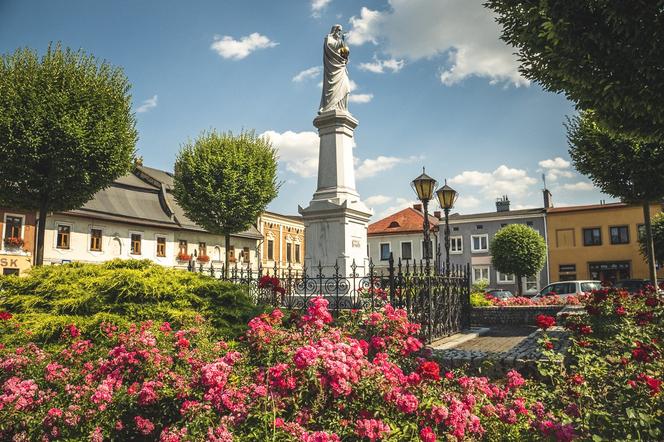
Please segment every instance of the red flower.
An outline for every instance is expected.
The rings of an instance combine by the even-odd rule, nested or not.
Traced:
[[[437,381],[441,379],[440,374],[440,367],[436,362],[432,361],[426,361],[419,365],[417,372],[425,379],[429,379]]]
[[[590,347],[590,342],[585,340],[582,340],[577,342],[577,344],[581,347]]]
[[[575,374],[569,378],[574,383],[578,385],[580,385],[584,383],[585,382],[585,378],[580,374]]]
[[[0,320],[9,320],[14,316],[10,313],[5,311],[1,311],[3,312],[0,312]]]
[[[579,332],[583,335],[587,335],[591,334],[593,330],[592,329],[589,325],[583,325],[579,327]]]
[[[429,426],[422,428],[419,435],[420,435],[420,440],[423,442],[436,442],[436,436],[434,432]]]
[[[648,323],[652,322],[653,318],[653,312],[649,311],[645,311],[647,312],[641,312],[637,313],[636,318],[637,324],[641,326],[647,325]]]
[[[619,305],[615,310],[615,314],[619,316],[623,316],[626,315],[627,312],[623,305]]]
[[[545,343],[545,348],[548,350],[553,350],[554,346],[554,344],[552,342],[548,341],[546,342]]]
[[[659,304],[659,300],[657,298],[653,297],[647,297],[645,301],[646,306],[651,307],[655,307]]]
[[[556,321],[554,317],[540,314],[536,316],[536,322],[538,327],[544,330],[556,325]]]

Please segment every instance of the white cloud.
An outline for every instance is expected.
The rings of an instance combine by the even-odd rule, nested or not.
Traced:
[[[364,201],[367,206],[372,207],[380,206],[388,203],[393,200],[393,197],[382,195],[378,194],[380,195],[374,195],[366,198]]]
[[[318,151],[319,137],[317,133],[312,131],[308,131],[298,132],[288,131],[281,133],[269,130],[259,135],[269,138],[274,147],[279,150],[279,158],[280,162],[284,163],[287,170],[296,174],[302,177],[312,177],[316,175],[318,164]]]
[[[499,39],[500,29],[494,18],[493,12],[484,7],[480,1],[458,0],[389,0],[390,8],[384,11],[372,10],[365,7],[361,8],[360,15],[350,18],[351,29],[349,33],[348,42],[354,45],[369,43],[384,45],[384,51],[392,57],[404,57],[411,60],[430,58],[447,54],[448,63],[441,68],[440,79],[443,84],[452,85],[472,76],[488,78],[492,84],[502,82],[521,87],[530,83],[518,73],[518,62],[513,49]]]
[[[565,184],[561,186],[563,189],[571,191],[586,191],[593,190],[595,189],[592,183],[588,182],[586,182],[580,181],[582,182],[578,182],[570,184]]]
[[[311,0],[311,6],[312,16],[318,18],[321,16],[321,13],[327,6],[333,0]]]
[[[481,202],[479,199],[471,195],[460,195],[457,200],[454,207],[453,212],[455,208],[456,209],[466,211],[475,209],[480,206]]]
[[[376,216],[375,221],[382,219],[406,208],[411,207],[418,202],[414,200],[409,199],[400,197],[394,199],[394,204],[384,209],[381,213]]]
[[[366,159],[360,162],[355,171],[356,177],[357,180],[372,177],[379,173],[392,169],[398,164],[404,162],[404,158],[385,156],[379,156],[374,159]]]
[[[524,196],[528,193],[531,186],[538,182],[536,179],[529,176],[525,170],[521,169],[510,168],[505,165],[501,165],[492,172],[469,171],[465,171],[449,180],[451,185],[463,185],[479,187],[481,194],[489,198],[496,198],[505,195],[518,198]]]
[[[373,94],[350,94],[348,100],[352,103],[362,104],[370,102],[373,98]]]
[[[320,66],[315,66],[304,70],[295,75],[292,79],[293,82],[302,82],[302,81],[315,78],[319,76],[322,70]]]
[[[150,98],[145,100],[136,108],[136,112],[139,113],[143,113],[148,111],[158,106],[158,95],[155,95]]]
[[[548,169],[566,169],[570,167],[570,162],[560,157],[555,157],[557,158],[543,160],[538,163],[541,168]]]
[[[237,40],[230,36],[215,36],[210,48],[216,52],[222,57],[228,59],[233,59],[237,60],[245,58],[253,52],[259,49],[270,48],[279,45],[267,37],[256,32]]]
[[[375,73],[383,73],[388,70],[394,73],[398,72],[402,69],[405,64],[404,60],[400,60],[393,58],[381,60],[374,58],[374,61],[370,63],[360,63],[359,68],[361,70],[367,71]]]

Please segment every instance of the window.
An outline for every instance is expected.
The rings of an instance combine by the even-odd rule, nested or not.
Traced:
[[[453,236],[455,237],[450,237],[450,254],[459,254],[463,253],[463,237],[459,236]]]
[[[179,254],[182,255],[187,255],[188,248],[188,244],[186,240],[179,240]]]
[[[157,244],[156,255],[158,257],[165,257],[166,255],[166,238],[164,237],[157,237],[156,240]]]
[[[102,249],[102,231],[103,230],[94,228],[90,230],[90,250],[93,251],[101,251]]]
[[[286,248],[286,255],[287,261],[289,264],[292,260],[292,243],[288,242],[287,241]]]
[[[628,226],[624,226],[616,226],[610,227],[610,238],[611,244],[629,244],[629,231]]]
[[[268,239],[267,244],[267,259],[270,260],[274,260],[274,240],[272,239]]]
[[[381,243],[380,246],[380,259],[381,261],[385,261],[389,260],[390,254],[390,244],[388,243]]]
[[[249,263],[250,261],[250,251],[249,247],[244,247],[243,250],[243,262],[245,263]]]
[[[295,244],[295,261],[296,263],[300,263],[301,261],[301,256],[300,258],[301,250],[301,245],[299,244]]]
[[[134,255],[140,255],[141,253],[141,245],[142,235],[133,233],[132,235],[131,233],[131,249],[130,253]]]
[[[525,292],[535,292],[539,289],[539,284],[537,275],[532,275],[534,276],[524,277],[524,288]]]
[[[19,269],[17,268],[3,268],[3,273],[2,271],[3,276],[15,275],[19,275]]]
[[[532,228],[533,224],[533,221],[527,221],[526,224],[527,226],[531,226]]]
[[[401,258],[405,260],[409,260],[412,259],[412,243],[410,242],[402,242],[401,245]]]
[[[235,262],[235,252],[234,247],[232,244],[230,247],[229,245],[228,256],[229,262]]]
[[[574,229],[556,229],[556,247],[561,248],[568,248],[575,247],[575,240]]]
[[[205,242],[199,242],[198,252],[198,256],[200,257],[207,256],[207,247]]]
[[[62,225],[58,224],[57,228],[56,247],[62,249],[70,249],[70,233],[71,227],[68,225]]]
[[[496,272],[497,278],[497,282],[500,284],[514,284],[515,282],[515,276],[512,274],[507,274],[499,272]]]
[[[576,273],[576,264],[560,264],[559,267],[559,272],[561,273],[565,273],[569,272]]]
[[[471,252],[475,253],[476,252],[488,252],[488,233],[483,235],[471,235]]]
[[[554,292],[558,295],[576,294],[576,283],[570,282],[565,282],[563,283],[557,283],[552,285],[550,291]]]
[[[22,235],[22,224],[23,220],[22,217],[9,215],[6,215],[5,220],[5,230],[4,239],[20,239]]]
[[[433,253],[432,240],[429,240],[428,244],[426,244],[423,240],[421,244],[422,248],[422,259],[428,259],[426,258],[432,259],[433,257]]]
[[[501,223],[501,228],[503,228],[507,226],[507,223]]]
[[[459,230],[459,227],[453,227],[452,230],[456,232],[460,231]]]
[[[485,280],[490,283],[489,272],[489,267],[487,266],[473,266],[472,271],[472,275],[473,283],[477,282],[481,280]]]
[[[476,224],[476,228],[477,230],[481,230],[483,229],[483,225],[482,224],[478,224],[477,226]]]
[[[600,228],[583,228],[583,236],[584,246],[593,246],[602,244],[601,237],[601,232]]]
[[[645,225],[643,224],[638,224],[637,227],[637,236],[639,240],[642,240],[646,235]]]
[[[582,282],[584,283],[580,283],[582,293],[583,292],[591,292],[594,290],[600,290],[601,288],[601,284],[596,282]]]

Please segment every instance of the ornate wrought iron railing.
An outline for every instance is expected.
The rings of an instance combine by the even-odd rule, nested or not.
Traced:
[[[310,299],[319,295],[328,300],[330,310],[335,314],[350,309],[378,310],[388,302],[407,311],[410,319],[422,325],[422,337],[428,342],[453,334],[470,326],[470,267],[454,265],[438,273],[436,264],[430,269],[424,262],[396,261],[390,256],[387,267],[378,268],[370,261],[367,269],[360,269],[353,262],[351,275],[343,276],[338,265],[327,272],[320,264],[314,268],[305,268],[299,271],[290,266],[286,269],[270,268],[244,266],[236,264],[228,269],[227,275],[223,266],[215,268],[212,264],[190,265],[189,270],[194,270],[238,284],[246,288],[247,292],[258,304],[271,305],[287,309],[305,309]],[[277,291],[273,286],[261,286],[260,282],[265,276],[278,278],[281,290]]]

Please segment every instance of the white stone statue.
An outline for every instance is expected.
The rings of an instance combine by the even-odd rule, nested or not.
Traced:
[[[347,111],[348,97],[350,90],[350,83],[346,66],[348,62],[349,50],[345,43],[341,25],[337,24],[332,27],[330,33],[325,37],[324,46],[323,67],[324,65],[322,93],[319,114],[331,110],[338,110]]]

